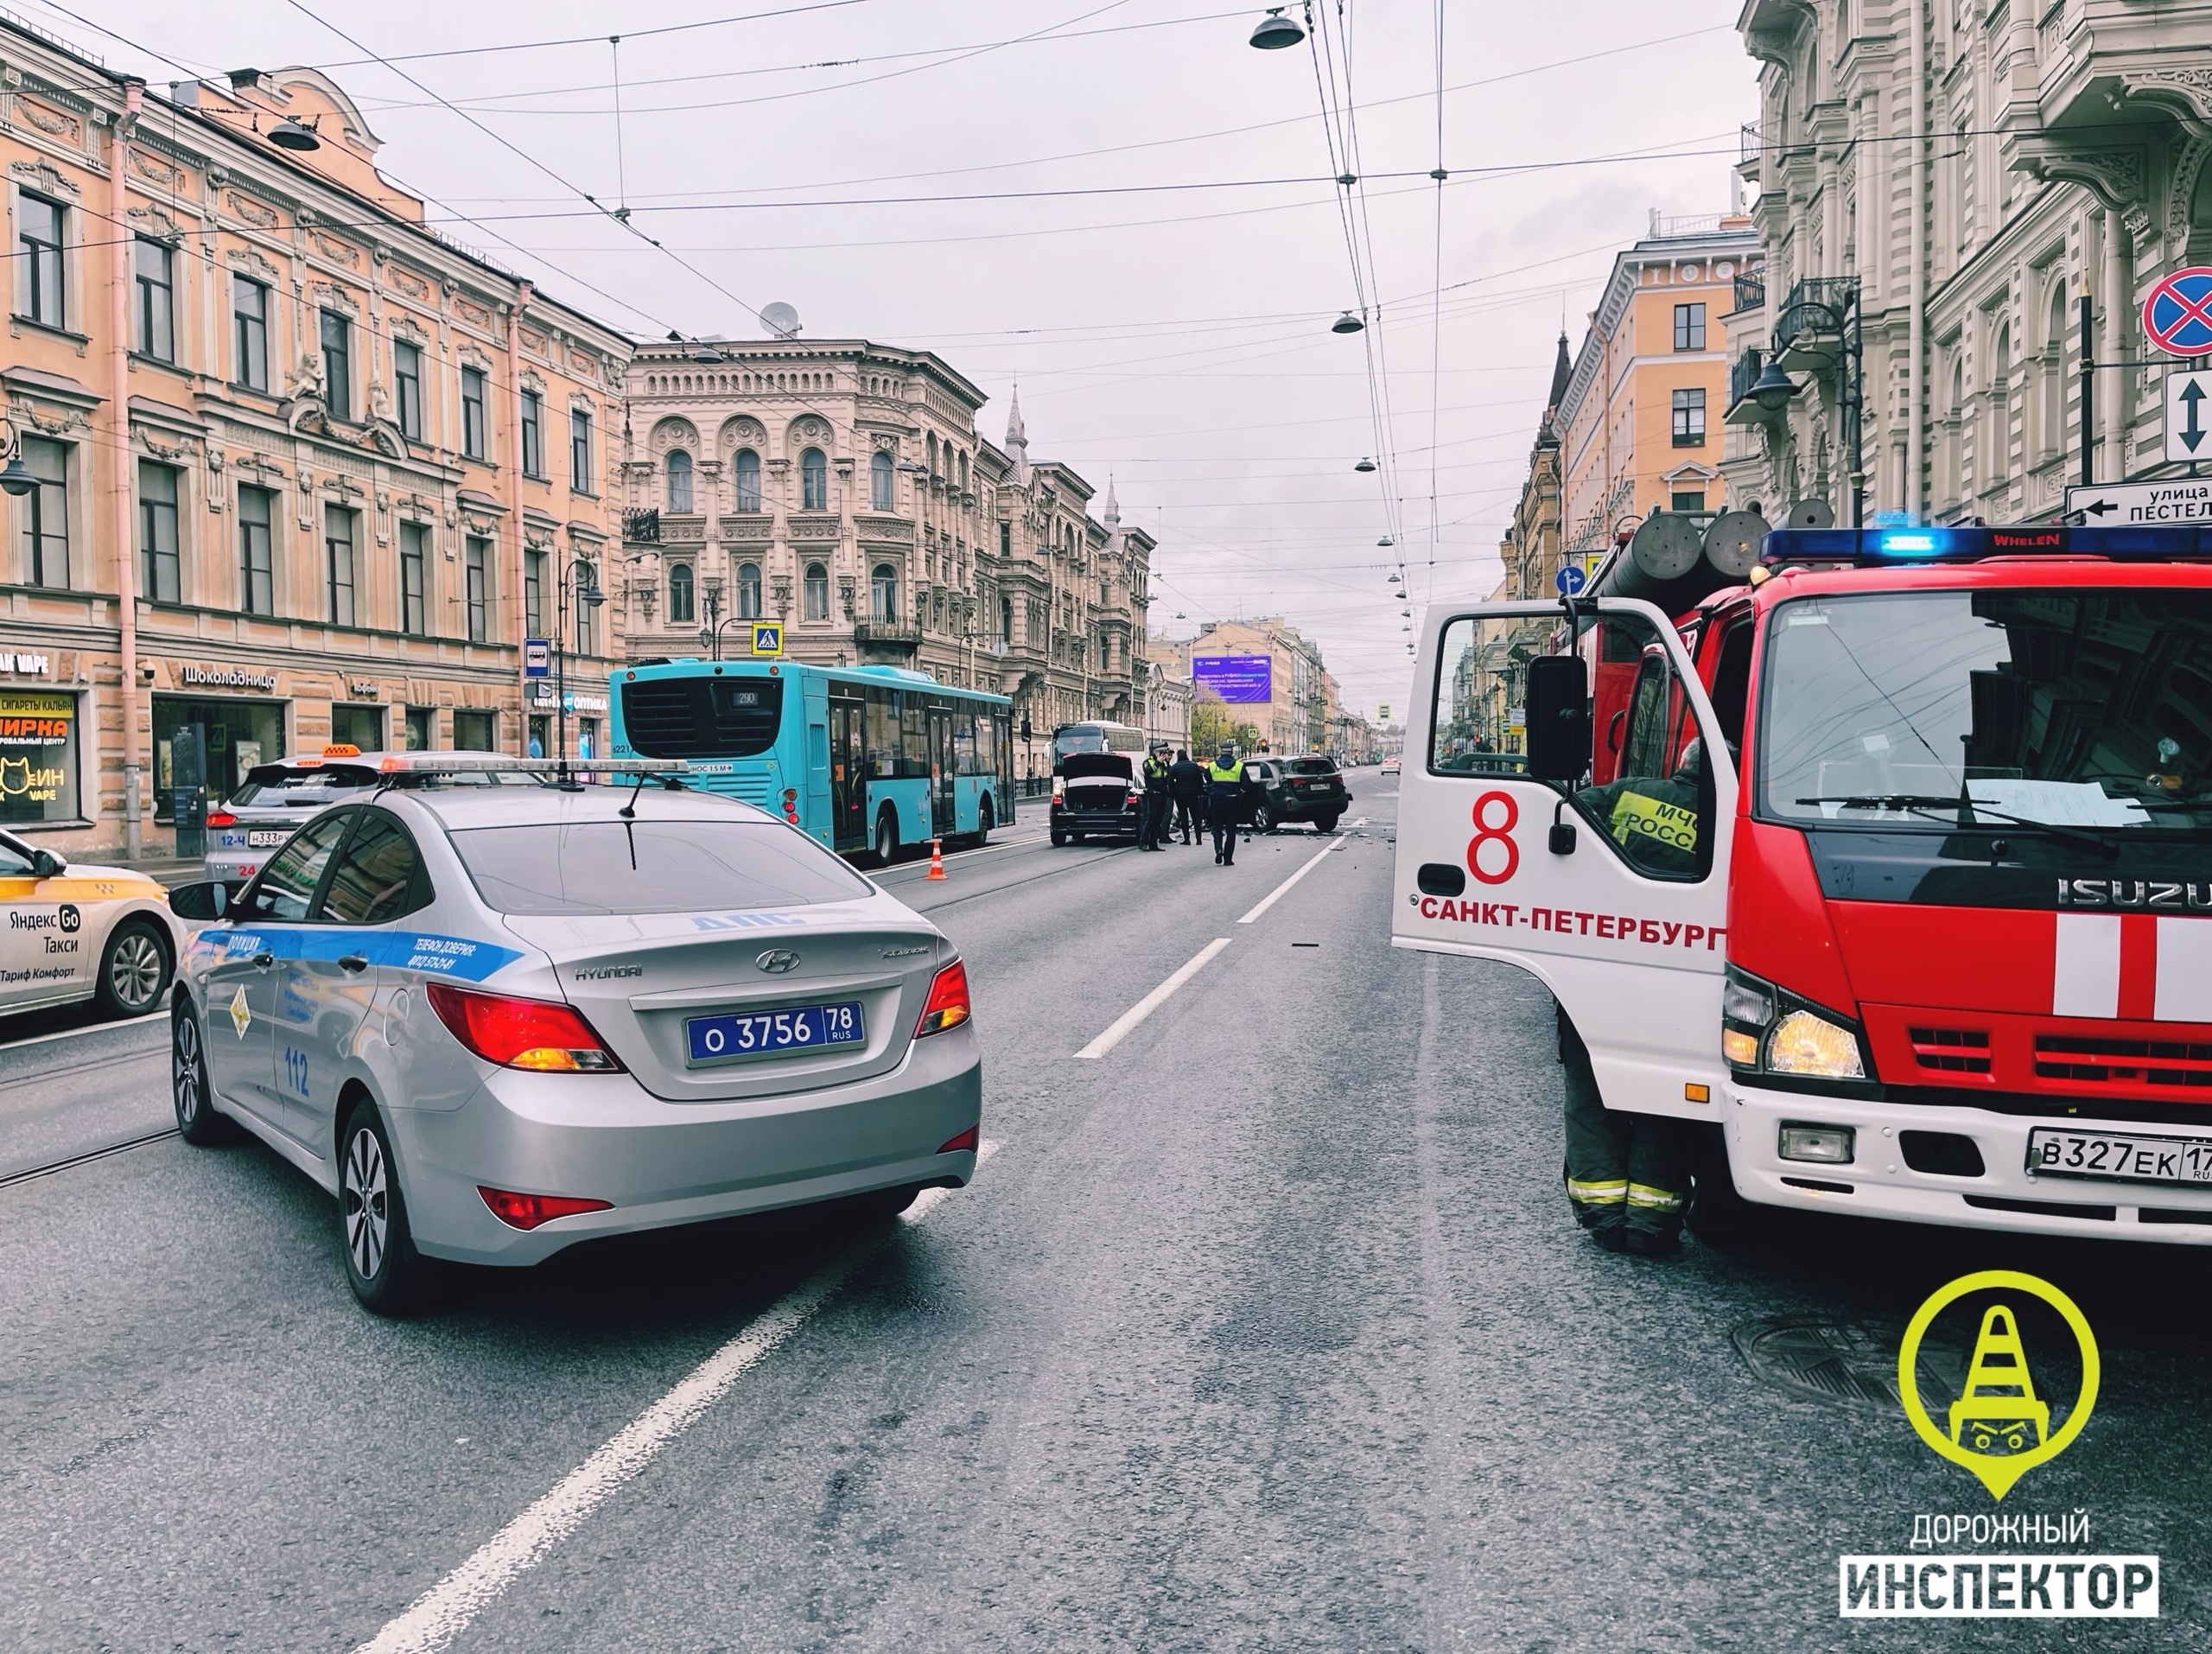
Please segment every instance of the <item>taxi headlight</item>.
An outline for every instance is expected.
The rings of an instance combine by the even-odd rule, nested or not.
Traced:
[[[1767,1066],[1773,1072],[1845,1079],[1864,1079],[1866,1072],[1856,1037],[1852,1031],[1812,1012],[1802,1008],[1790,1011],[1777,1024],[1767,1042]]]

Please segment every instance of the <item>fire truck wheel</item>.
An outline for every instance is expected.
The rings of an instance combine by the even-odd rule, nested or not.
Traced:
[[[1698,1141],[1692,1159],[1694,1187],[1686,1222],[1700,1242],[1725,1250],[1743,1244],[1752,1239],[1759,1220],[1759,1209],[1736,1192],[1728,1167],[1725,1139],[1719,1125],[1697,1127]]]

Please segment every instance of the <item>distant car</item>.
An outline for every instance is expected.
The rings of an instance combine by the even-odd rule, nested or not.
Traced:
[[[1401,773],[1401,762],[1399,758],[1395,755],[1382,759],[1380,767],[1380,774],[1387,776],[1399,776]]]
[[[365,798],[386,779],[380,767],[390,754],[347,746],[326,746],[321,755],[273,761],[250,768],[232,796],[207,817],[207,848],[203,860],[202,878],[240,884],[255,876],[299,827],[327,807]],[[437,785],[534,785],[535,777],[495,771],[435,776]],[[416,777],[411,785],[423,785],[429,778]]]
[[[413,1295],[423,1257],[528,1266],[582,1240],[843,1198],[881,1216],[901,1211],[925,1186],[964,1185],[978,1159],[982,1066],[964,967],[943,933],[823,846],[754,805],[707,792],[540,784],[526,760],[474,754],[414,753],[381,760],[387,788],[315,814],[232,900],[227,883],[202,881],[172,893],[179,913],[206,923],[186,951],[172,1004],[172,1097],[181,1135],[194,1144],[217,1141],[235,1121],[339,1200],[348,1281],[365,1308],[391,1314]],[[523,775],[513,786],[436,785],[467,767]]]
[[[1256,759],[1246,762],[1248,817],[1255,830],[1269,833],[1286,822],[1311,822],[1320,832],[1332,832],[1351,798],[1332,760],[1325,756]]]
[[[89,863],[73,863],[5,832],[0,834],[0,1012],[11,1013],[92,998],[111,1015],[138,1016],[158,1008],[188,933],[170,910],[163,886],[141,872]]]
[[[1055,765],[1049,824],[1051,843],[1058,847],[1088,837],[1137,837],[1140,830],[1141,792],[1137,775],[1138,756],[1124,752],[1066,752]]]

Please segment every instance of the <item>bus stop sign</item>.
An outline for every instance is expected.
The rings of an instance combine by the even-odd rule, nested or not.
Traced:
[[[779,623],[754,623],[752,627],[752,654],[756,657],[780,657],[783,652],[783,626]]]
[[[2171,354],[2182,356],[2212,355],[2212,267],[2190,267],[2174,272],[2156,283],[2143,306],[2142,319],[2145,332],[2154,345]]]

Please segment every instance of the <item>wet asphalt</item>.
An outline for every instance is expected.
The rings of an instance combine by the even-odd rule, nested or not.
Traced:
[[[1511,968],[1391,950],[1387,932],[1396,781],[1358,772],[1344,843],[1251,925],[1235,922],[1326,842],[1299,828],[1249,843],[1225,870],[1205,850],[1046,846],[1039,807],[932,884],[910,862],[878,876],[946,929],[969,963],[986,1053],[988,1162],[919,1221],[869,1231],[833,1209],[581,1248],[531,1273],[455,1270],[423,1316],[379,1322],[353,1305],[326,1198],[257,1146],[194,1149],[169,1136],[163,1025],[0,1027],[0,1650],[348,1650],[360,1645],[826,1260],[862,1249],[859,1268],[817,1313],[458,1631],[455,1650],[1452,1650],[2202,1649],[2212,1621],[2212,1253],[1781,1218],[1663,1263],[1603,1254],[1573,1229],[1560,1189],[1560,1088],[1548,996]],[[2075,1296],[2102,1346],[2105,1390],[2082,1439],[1998,1505],[1914,1437],[1893,1397],[1897,1337],[1919,1299],[1951,1277],[1988,1266],[2031,1269]],[[1837,1617],[1838,1555],[1905,1552],[1915,1513],[2080,1511],[2094,1551],[2160,1555],[2164,1611],[2158,1621],[1846,1622]],[[1230,945],[1102,1059],[1072,1054],[1212,940]]]

